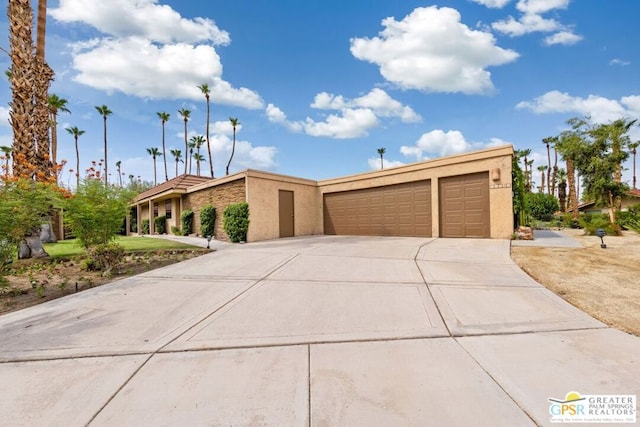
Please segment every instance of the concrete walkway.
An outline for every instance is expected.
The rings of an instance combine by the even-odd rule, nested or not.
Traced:
[[[640,394],[640,339],[605,326],[534,282],[509,259],[509,241],[489,240],[317,236],[238,245],[221,245],[219,251],[0,317],[1,425],[130,426],[183,425],[244,426],[519,426],[549,425],[549,397],[563,399],[570,390],[585,394]]]

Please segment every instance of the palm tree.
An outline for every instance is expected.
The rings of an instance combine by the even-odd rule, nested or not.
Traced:
[[[160,118],[162,126],[162,151],[163,155],[166,154],[166,150],[165,145],[165,123],[169,120],[170,116],[170,114],[165,112],[158,112],[156,113],[158,117],[159,118]],[[168,173],[167,166],[166,155],[165,155],[163,159],[164,161],[165,177],[165,181],[168,181]]]
[[[0,151],[4,154],[5,158],[5,171],[4,176],[7,177],[9,176],[9,162],[11,158],[12,148],[13,147],[7,146],[0,146]]]
[[[177,178],[178,175],[178,165],[182,158],[182,151],[178,149],[171,149],[170,152],[174,157],[176,165],[176,170],[175,174]]]
[[[566,200],[567,194],[566,190],[567,186],[566,180],[568,175],[564,169],[560,168],[557,173],[557,179],[560,181],[558,185],[558,196],[560,207],[561,212],[566,212]]]
[[[554,138],[552,137],[546,137],[548,138],[543,138],[542,142],[546,145],[548,161],[547,176],[548,193],[550,193],[550,180],[551,164],[550,149],[550,145],[554,142]]]
[[[51,135],[50,157],[54,167],[57,165],[57,118],[58,112],[63,112],[70,113],[70,111],[67,107],[68,100],[59,97],[55,94],[48,95],[48,102],[50,123]]]
[[[528,180],[527,187],[527,191],[529,191],[530,192],[533,186],[533,174],[532,172],[534,160],[532,159],[526,162],[526,163],[528,167],[528,171],[527,180]]]
[[[549,167],[546,165],[542,165],[537,167],[537,170],[541,172],[541,185],[539,188],[539,192],[544,193],[545,189],[545,171],[548,171]]]
[[[640,145],[640,140],[629,144],[630,151],[632,155],[633,173],[632,187],[635,191],[636,187],[636,161],[637,149]]]
[[[52,160],[50,154],[51,142],[49,137],[50,125],[50,118],[48,100],[48,91],[54,75],[53,71],[46,62],[45,57],[46,23],[47,0],[38,0],[36,43],[35,55],[33,58],[34,75],[33,88],[33,100],[34,104],[33,113],[33,121],[35,141],[37,145],[36,159],[38,165],[44,173],[42,176],[44,179],[49,180],[56,176],[52,167]],[[36,173],[36,178],[40,175]]]
[[[196,154],[193,154],[193,158],[196,160],[197,170],[197,175],[200,176],[200,163],[202,162],[206,162],[206,158],[202,155],[198,153],[194,153]]]
[[[122,177],[121,166],[121,162],[120,160],[115,163],[117,170],[118,177],[119,179],[119,184],[121,188],[122,186]]]
[[[387,150],[383,147],[377,149],[377,153],[379,154],[381,162],[381,169],[385,168],[384,167],[383,161],[383,157],[386,151]]]
[[[188,121],[190,118],[191,111],[187,109],[183,108],[182,108],[178,110],[178,114],[183,118],[184,124],[184,135],[185,149],[185,153],[189,152],[188,151],[188,139],[187,141],[188,133]],[[184,174],[187,174],[187,162],[184,162],[185,165],[184,170]]]
[[[207,145],[210,168],[211,177],[214,178],[214,174],[212,157],[210,143],[209,127],[210,117],[210,90],[208,84],[204,83],[198,86],[198,87],[205,96],[207,108],[206,121],[206,141]]]
[[[108,184],[108,169],[107,146],[107,117],[113,113],[105,104],[101,106],[95,106],[96,109],[103,118],[104,147],[104,151],[105,173],[104,171],[105,177],[105,185]]]
[[[528,156],[531,155],[532,150],[530,149],[524,149],[518,151],[519,157],[523,158],[524,169],[525,183],[525,189],[526,191],[530,191],[529,175],[527,169],[529,164],[528,161]]]
[[[229,175],[229,169],[232,159],[234,155],[236,142],[236,129],[238,124],[241,124],[238,122],[238,118],[229,118],[230,121],[233,129],[233,136],[232,151],[228,162],[226,168],[226,175]]]
[[[189,174],[193,173],[192,172],[192,160],[194,152],[194,148],[196,148],[197,142],[196,143],[197,138],[198,137],[194,136],[189,140],[188,145],[188,149],[189,147],[187,159],[189,163]]]
[[[160,148],[147,148],[146,150],[148,154],[152,156],[153,160],[154,168],[154,185],[157,185],[157,171],[156,160],[158,156],[162,156],[164,154],[158,149]]]
[[[81,135],[85,133],[85,131],[80,129],[76,126],[73,127],[67,128],[65,129],[72,135],[73,135],[75,143],[76,159],[76,167],[77,187],[79,187],[80,179],[79,156],[78,139]]]

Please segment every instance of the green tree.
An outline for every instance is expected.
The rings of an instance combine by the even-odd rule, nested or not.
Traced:
[[[214,173],[212,156],[210,142],[210,134],[209,130],[210,118],[210,90],[208,84],[204,83],[198,86],[198,87],[205,96],[206,104],[206,135],[206,139],[210,169],[210,173],[212,178],[214,178]]]
[[[541,186],[539,187],[539,191],[540,193],[544,193],[545,191],[545,172],[549,169],[547,165],[542,165],[537,167],[537,170],[541,172]]]
[[[529,211],[532,217],[538,220],[549,221],[554,213],[559,210],[558,200],[553,195],[540,192],[541,193],[526,193],[526,203]]]
[[[164,163],[165,181],[169,180],[168,176],[167,161],[165,142],[165,124],[170,118],[170,114],[165,112],[157,112],[156,114],[161,121],[162,127],[162,151]]]
[[[197,138],[198,137],[194,136],[189,140],[188,145],[188,149],[187,154],[188,152],[187,160],[189,164],[189,172],[187,173],[191,174],[192,172],[192,161],[194,154],[194,149],[196,148],[197,142]]]
[[[84,130],[80,130],[77,126],[73,126],[75,127],[66,128],[67,132],[71,134],[74,138],[76,155],[76,188],[80,183],[80,169],[79,151],[78,142],[79,136],[83,135],[85,132]]]
[[[54,167],[57,165],[57,152],[58,148],[57,139],[57,117],[59,112],[71,113],[67,106],[68,101],[66,99],[62,98],[55,94],[48,95],[48,101],[50,122],[51,138],[50,157]]]
[[[387,150],[383,147],[377,149],[377,153],[379,154],[381,163],[381,169],[383,169],[384,168],[383,157],[386,151]]]
[[[104,148],[104,157],[105,171],[104,173],[105,185],[108,185],[108,158],[107,129],[107,119],[113,112],[105,105],[100,106],[95,106],[95,108],[99,114],[103,117],[103,126]]]
[[[95,245],[106,244],[112,241],[121,229],[123,221],[128,213],[129,207],[133,199],[133,193],[125,188],[114,186],[104,186],[100,181],[93,179],[87,179],[77,188],[74,195],[64,201],[65,214],[64,219],[80,242],[86,248]]]
[[[188,122],[190,118],[191,111],[187,109],[183,108],[182,108],[178,110],[178,114],[183,118],[184,124],[184,132],[185,152],[184,150],[185,155],[189,152],[188,145]],[[184,162],[184,174],[187,174],[187,162]]]
[[[158,156],[162,156],[163,154],[158,148],[152,147],[154,148],[147,148],[146,150],[148,154],[152,156],[154,167],[154,186],[157,185],[157,171],[156,160]]]
[[[237,126],[241,123],[238,122],[238,118],[229,118],[230,121],[232,126],[233,132],[233,138],[232,149],[230,157],[226,167],[226,175],[229,175],[229,168],[234,155],[236,143],[236,130]]]
[[[197,172],[197,176],[201,176],[200,167],[200,163],[202,162],[206,162],[206,158],[201,154],[197,153],[195,153],[194,152],[193,157],[196,161],[197,169],[196,167]]]
[[[174,158],[175,162],[175,172],[176,178],[178,175],[178,170],[179,162],[181,162],[182,156],[182,151],[178,149],[171,149],[170,152]]]

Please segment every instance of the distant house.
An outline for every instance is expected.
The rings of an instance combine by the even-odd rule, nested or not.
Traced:
[[[216,179],[183,175],[141,193],[132,206],[140,232],[143,219],[149,220],[150,232],[154,233],[154,218],[165,215],[168,231],[173,226],[180,227],[180,214],[187,209],[194,211],[194,233],[200,234],[200,211],[206,204],[216,207],[215,239],[228,240],[223,228],[222,213],[229,204],[247,201],[250,212],[250,224],[246,240],[251,241],[316,234],[442,237],[510,238],[513,231],[512,189],[511,182],[513,146],[508,145],[338,178],[316,181],[250,169]]]
[[[635,205],[640,204],[640,189],[633,189],[635,190],[630,190],[626,196],[622,198],[621,205],[621,210],[625,211],[631,206]],[[608,207],[596,207],[594,201],[580,203],[578,208],[580,212],[587,213],[608,213]]]

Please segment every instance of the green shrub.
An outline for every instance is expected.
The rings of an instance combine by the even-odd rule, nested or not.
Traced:
[[[87,258],[85,262],[85,268],[90,271],[103,271],[105,275],[110,275],[113,269],[121,263],[125,253],[125,250],[123,246],[112,242],[105,244],[100,244],[90,247],[87,251]]]
[[[175,226],[171,226],[171,232],[173,235],[180,236],[182,235],[181,229],[179,227]]]
[[[621,227],[617,224],[612,224],[609,220],[608,214],[583,214],[580,218],[580,223],[581,227],[585,230],[585,234],[595,236],[597,229],[603,229],[609,235],[617,236],[621,235]]]
[[[561,214],[558,218],[560,222],[562,227],[575,229],[580,228],[580,223],[579,221],[574,219],[573,214],[569,212]]]
[[[193,223],[194,215],[193,211],[189,210],[184,210],[181,215],[181,219],[182,235],[187,236],[193,233]]]
[[[132,217],[130,223],[130,228],[132,233],[137,233],[137,222],[136,218]]]
[[[205,237],[208,236],[215,236],[215,231],[214,227],[216,215],[216,211],[214,207],[209,205],[203,207],[202,211],[200,213],[200,234]]]
[[[237,242],[246,241],[247,234],[250,220],[249,219],[249,205],[245,202],[228,205],[223,212],[223,226],[227,235],[232,242]]]
[[[538,220],[547,221],[547,222],[551,220],[554,213],[559,210],[559,203],[555,196],[543,193],[526,193],[525,197],[526,199],[526,204],[532,217]]]
[[[150,223],[149,219],[143,219],[142,222],[142,233],[145,234],[150,234]]]
[[[166,234],[166,217],[164,216],[159,216],[154,219],[155,233],[158,234]]]
[[[630,206],[627,211],[616,212],[616,223],[624,229],[633,230],[640,233],[640,204],[635,204],[637,205]]]

